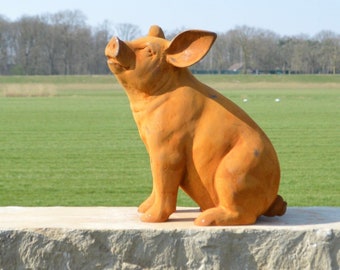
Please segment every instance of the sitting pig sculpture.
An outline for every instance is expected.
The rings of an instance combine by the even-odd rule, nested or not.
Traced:
[[[202,212],[195,220],[196,225],[235,225],[254,224],[260,215],[272,216],[285,214],[286,202],[277,194],[280,180],[280,170],[277,155],[269,139],[256,123],[239,107],[216,91],[197,80],[187,68],[202,59],[210,49],[216,38],[216,34],[211,32],[195,30],[186,31],[178,35],[171,41],[166,40],[160,27],[152,25],[147,36],[126,43],[116,37],[112,38],[105,50],[109,68],[126,91],[138,130],[150,157],[153,185],[152,193],[138,208],[143,222],[165,222],[175,210],[179,186],[198,204]]]

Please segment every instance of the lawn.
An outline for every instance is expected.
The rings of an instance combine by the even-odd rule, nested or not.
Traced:
[[[148,156],[140,139],[132,117],[126,95],[112,76],[84,76],[14,77],[0,77],[0,205],[47,206],[55,205],[76,206],[136,206],[146,198],[151,190],[151,179]],[[205,75],[198,78],[218,90],[238,104],[254,118],[270,137],[278,153],[281,165],[282,173],[280,192],[291,206],[340,206],[339,158],[340,154],[340,127],[339,123],[340,107],[340,76],[239,76]],[[181,192],[178,199],[178,205],[189,206],[195,205],[186,195]]]

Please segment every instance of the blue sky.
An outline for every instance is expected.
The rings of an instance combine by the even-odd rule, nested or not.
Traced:
[[[157,24],[170,31],[182,28],[190,28],[203,29],[218,32],[225,32],[237,26],[247,25],[247,26],[271,30],[280,35],[293,35],[306,34],[312,36],[323,30],[329,30],[340,34],[340,0],[283,0],[279,1],[267,0],[152,0],[92,0],[59,0],[55,1],[37,0],[0,0],[1,7],[0,14],[13,21],[24,15],[39,15],[45,13],[53,13],[64,10],[81,10],[87,18],[87,24],[96,26],[107,20],[113,23],[131,23],[139,26],[145,34],[151,24]]]

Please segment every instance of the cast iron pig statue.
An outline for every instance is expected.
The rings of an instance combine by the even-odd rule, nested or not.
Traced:
[[[240,108],[218,92],[197,80],[187,68],[202,59],[210,49],[216,38],[216,34],[208,31],[192,30],[182,32],[170,41],[165,39],[162,29],[152,25],[147,36],[128,42],[124,42],[114,36],[106,47],[105,52],[109,68],[125,89],[130,102],[131,109],[141,137],[149,154],[153,181],[152,194],[137,209],[141,214],[141,220],[147,222],[165,222],[175,210],[179,186],[200,206],[202,212],[195,220],[195,225],[235,225],[254,224],[260,215],[272,216],[285,214],[286,202],[278,194],[280,171],[277,155],[269,139],[257,124]]]

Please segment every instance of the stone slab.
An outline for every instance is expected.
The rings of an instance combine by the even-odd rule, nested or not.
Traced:
[[[247,226],[215,227],[197,227],[192,222],[199,213],[198,209],[179,207],[166,223],[140,223],[136,207],[0,207],[0,269],[339,269],[340,261],[340,208],[332,207],[289,207],[285,216],[272,218],[260,217],[256,224]]]
[[[50,228],[77,229],[113,230],[120,229],[185,229],[189,228],[194,229],[198,229],[202,228],[193,224],[194,219],[199,215],[199,210],[195,208],[178,207],[176,212],[171,215],[168,222],[160,223],[144,223],[139,220],[139,215],[136,207],[0,207],[0,229],[19,229]],[[256,224],[245,226],[215,227],[209,227],[210,230],[223,228],[236,229],[255,229],[270,230],[274,228],[277,230],[286,230],[289,228],[296,230],[301,230],[321,228],[331,228],[340,230],[340,208],[332,207],[290,207],[285,215],[281,217],[260,217]]]

